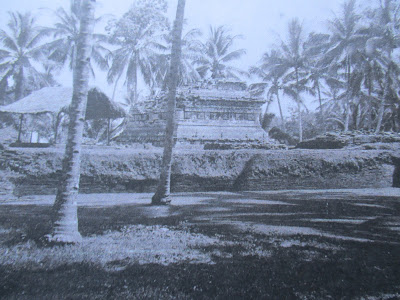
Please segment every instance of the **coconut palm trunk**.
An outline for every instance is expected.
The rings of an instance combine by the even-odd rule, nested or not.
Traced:
[[[164,150],[160,178],[157,190],[155,194],[152,198],[152,205],[168,204],[170,201],[170,182],[171,176],[172,154],[174,143],[174,135],[176,124],[176,117],[175,113],[176,107],[176,91],[179,78],[178,77],[178,66],[180,65],[181,51],[181,42],[183,22],[184,18],[185,0],[179,0],[177,7],[176,17],[173,30],[173,40],[171,54],[171,60],[168,77],[168,110],[165,141],[164,144]]]
[[[49,241],[59,243],[74,243],[79,242],[81,236],[78,230],[77,205],[77,197],[79,189],[81,150],[81,144],[85,117],[90,69],[89,65],[92,46],[92,36],[94,24],[94,8],[95,0],[82,0],[82,18],[80,22],[80,37],[77,46],[77,58],[73,73],[73,93],[72,100],[69,112],[70,120],[68,130],[68,137],[62,167],[62,177],[58,189],[55,202],[53,208],[53,226],[51,234],[49,236]]]
[[[324,134],[326,131],[326,124],[324,116],[323,106],[322,102],[321,89],[319,82],[316,83],[318,84],[316,84],[318,96],[319,106],[320,122],[322,122],[322,126],[323,132]]]
[[[346,73],[347,85],[346,95],[345,112],[345,117],[344,132],[348,132],[349,130],[350,121],[351,113],[351,108],[350,89],[350,83],[351,69],[350,58],[348,57],[346,61],[346,69],[347,75]]]
[[[390,97],[389,96],[390,90],[390,83],[391,77],[390,79],[391,65],[391,52],[389,49],[388,55],[390,63],[387,70],[385,78],[385,86],[383,95],[379,105],[379,107],[377,119],[377,125],[375,131],[375,133],[379,133],[381,130],[384,115],[386,98]]]
[[[375,130],[375,132],[376,134],[380,132],[381,130],[383,119],[385,108],[385,100],[388,96],[389,90],[388,76],[386,76],[386,81],[385,86],[384,93],[381,99],[379,106],[378,114],[377,119],[377,124]]]
[[[138,55],[137,51],[135,52],[134,61],[135,61],[134,66],[132,72],[132,80],[131,84],[128,84],[127,87],[127,94],[128,92],[131,108],[130,106],[131,111],[136,103],[137,103],[138,99],[138,87],[137,89],[138,83],[138,68],[139,64]]]
[[[283,131],[285,131],[285,121],[283,115],[281,104],[279,93],[279,90],[277,90],[276,95],[277,100],[278,104],[279,110],[281,121],[281,123]]]
[[[21,66],[19,71],[16,77],[15,94],[15,100],[20,100],[22,97],[23,99],[24,89],[24,70],[22,66]]]
[[[298,106],[299,120],[299,142],[301,143],[303,140],[303,124],[302,117],[301,106],[300,102],[298,102]]]
[[[299,142],[302,142],[303,140],[303,127],[301,107],[300,98],[299,79],[299,73],[298,68],[295,68],[296,84],[296,101],[298,105],[299,121]]]

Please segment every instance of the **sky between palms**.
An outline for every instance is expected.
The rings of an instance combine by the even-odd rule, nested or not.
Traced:
[[[238,40],[236,44],[236,48],[243,48],[247,49],[247,54],[239,61],[237,66],[246,70],[260,60],[263,53],[269,49],[271,45],[279,42],[279,36],[285,37],[288,21],[294,17],[298,17],[303,23],[306,32],[315,31],[324,31],[327,18],[333,17],[334,13],[339,11],[342,0],[211,0],[188,0],[185,13],[188,29],[197,27],[201,29],[206,36],[209,25],[229,25],[232,29],[232,33],[244,35],[244,39]],[[0,28],[5,28],[8,18],[7,11],[31,11],[38,16],[38,24],[43,25],[51,25],[53,21],[50,10],[40,10],[40,8],[48,8],[53,10],[61,6],[69,9],[69,1],[65,0],[14,0],[10,1],[3,1],[0,13]],[[129,9],[133,0],[97,0],[96,15],[111,14],[118,18]],[[108,86],[104,73],[98,75],[92,84],[100,87],[107,93],[111,95],[113,86]],[[71,73],[65,72],[58,77],[58,81],[67,87],[72,85]],[[177,0],[169,0],[168,16],[172,23],[175,13]],[[368,1],[358,1],[366,6]],[[277,108],[272,107],[273,112],[277,112]]]

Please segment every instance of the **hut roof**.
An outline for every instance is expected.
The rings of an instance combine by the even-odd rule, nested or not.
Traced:
[[[6,106],[0,107],[0,112],[28,114],[57,113],[61,111],[67,111],[72,99],[73,89],[68,87],[46,87],[36,91],[24,98]],[[117,118],[125,116],[125,111],[115,103],[110,100],[106,95],[97,88],[90,88],[88,95],[88,101],[86,113],[86,119]]]
[[[109,99],[106,95],[97,88],[91,88],[88,93],[88,100],[85,118],[88,120],[93,119],[98,119],[109,118],[114,119],[124,117],[126,113],[123,108],[118,105],[114,102]]]
[[[26,114],[56,113],[69,106],[71,102],[72,96],[72,88],[62,87],[46,87],[34,92],[22,99],[8,105],[0,107],[0,111],[4,112]]]

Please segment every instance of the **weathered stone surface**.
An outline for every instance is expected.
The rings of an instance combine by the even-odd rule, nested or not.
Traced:
[[[204,144],[208,142],[215,142],[225,139],[237,140],[238,143],[267,142],[268,134],[262,129],[258,119],[264,99],[252,96],[247,90],[245,83],[235,82],[219,82],[214,85],[200,85],[180,88],[177,93],[177,108],[176,116],[178,125],[176,131],[176,138],[179,143],[189,143]],[[120,143],[150,143],[154,145],[161,146],[164,140],[165,128],[167,111],[165,98],[165,94],[160,94],[136,105],[127,121],[124,131],[116,140]]]
[[[370,134],[358,132],[353,132],[351,133],[340,133],[336,134],[330,133],[313,138],[314,139],[307,140],[297,144],[296,148],[301,149],[341,149],[347,147],[353,147],[366,145],[363,147],[368,150],[373,149],[388,149],[393,148],[390,144],[400,146],[400,133],[390,133]]]
[[[323,136],[319,136],[313,139],[308,140],[301,142],[296,145],[296,148],[301,149],[341,149],[349,145],[350,143],[350,139],[349,137],[331,134],[328,134]]]
[[[373,188],[399,186],[400,155],[392,151],[362,150],[276,150],[192,151],[176,151],[172,171],[172,192],[195,191],[260,190],[329,188]],[[94,147],[93,149],[85,149],[82,157],[81,174],[81,193],[124,192],[154,192],[157,184],[162,152],[149,150],[141,152],[126,148],[122,149]],[[7,186],[9,192],[13,191],[14,196],[33,194],[54,194],[60,176],[62,149],[31,149],[5,150],[0,152],[0,169],[2,173],[2,185]]]

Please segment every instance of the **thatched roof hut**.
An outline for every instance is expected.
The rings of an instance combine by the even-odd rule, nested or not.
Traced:
[[[72,99],[73,89],[66,87],[46,87],[36,91],[24,98],[6,106],[0,107],[0,112],[4,112],[22,114],[58,113],[62,111],[67,112]],[[86,120],[97,119],[114,119],[126,116],[125,115],[125,111],[115,103],[108,98],[108,96],[95,87],[90,89],[88,93],[88,100],[86,114]]]
[[[99,119],[115,119],[120,118],[126,116],[126,113],[123,108],[118,105],[114,102],[109,99],[106,95],[97,88],[91,88],[88,93],[88,100],[86,112],[86,117],[85,115],[86,120]]]
[[[53,113],[57,113],[69,106],[71,102],[72,96],[72,88],[60,87],[46,87],[32,93],[24,98],[17,101],[8,105],[0,107],[0,111],[4,112],[22,114],[32,114]]]
[[[0,106],[0,112],[19,114],[21,115],[20,122],[20,126],[18,140],[20,142],[21,131],[23,116],[26,114],[34,115],[50,113],[56,118],[55,124],[59,124],[62,113],[68,113],[69,107],[72,99],[73,89],[66,87],[46,87],[36,91],[35,91],[26,97],[11,104],[4,106]],[[87,120],[100,119],[107,119],[109,124],[111,119],[123,117],[127,114],[124,109],[109,99],[107,95],[95,87],[90,89],[88,93],[88,100],[85,119]],[[55,141],[57,138],[57,125],[55,129]]]

